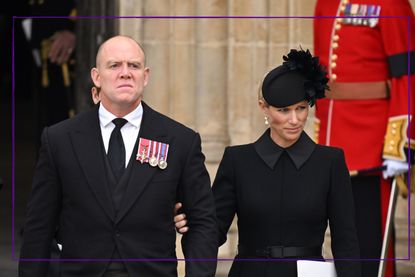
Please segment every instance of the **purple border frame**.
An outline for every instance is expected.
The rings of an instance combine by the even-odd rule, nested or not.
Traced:
[[[324,19],[337,18],[350,18],[350,16],[13,16],[12,29],[12,109],[12,150],[12,210],[12,261],[35,262],[107,262],[111,261],[134,262],[143,262],[147,261],[160,262],[173,262],[182,261],[205,262],[230,261],[295,261],[298,259],[278,259],[274,258],[270,259],[232,258],[202,259],[168,258],[142,259],[144,258],[115,259],[50,259],[36,258],[32,259],[26,258],[17,258],[15,254],[15,205],[15,62],[15,52],[14,41],[15,19],[27,19],[31,18],[50,19],[143,19],[311,19],[320,18]],[[349,261],[411,261],[410,244],[411,235],[410,228],[410,208],[411,192],[408,195],[408,218],[407,222],[408,226],[408,257],[404,258],[364,259],[366,258],[352,259],[348,258],[324,259],[328,261],[344,260]],[[410,16],[355,16],[352,18],[384,18],[405,19],[407,22],[407,33],[408,37],[407,54],[408,62],[407,69],[408,78],[410,73],[410,41],[411,35],[410,20]],[[411,86],[409,77],[408,79],[408,111],[407,118],[410,123],[410,104],[411,103],[410,90]],[[409,162],[411,155],[409,146],[407,151],[408,157],[408,191],[410,191],[410,181],[411,175],[410,170],[411,166]],[[410,140],[411,124],[408,124],[407,135],[408,142]]]

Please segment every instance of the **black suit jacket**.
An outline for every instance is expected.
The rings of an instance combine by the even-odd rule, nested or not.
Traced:
[[[168,167],[164,170],[139,163],[133,156],[130,161],[131,170],[123,200],[116,216],[107,179],[104,149],[99,124],[98,107],[89,111],[45,129],[42,135],[42,144],[33,182],[32,195],[28,207],[21,253],[21,261],[19,265],[19,276],[46,276],[48,262],[29,262],[24,259],[39,259],[49,258],[51,241],[57,226],[59,226],[59,239],[63,246],[61,258],[68,261],[61,263],[62,276],[101,276],[113,254],[116,246],[122,259],[131,259],[125,264],[131,276],[177,276],[176,262],[137,261],[141,259],[175,259],[175,240],[176,236],[173,218],[173,208],[176,201],[182,201],[189,221],[190,231],[182,239],[183,252],[186,258],[197,259],[215,259],[217,255],[217,229],[214,204],[209,177],[204,164],[205,157],[202,153],[200,136],[188,128],[154,111],[143,102],[143,116],[139,137],[169,143]],[[186,276],[214,276],[216,263],[187,262],[186,269]],[[80,262],[88,258],[90,262]],[[137,144],[133,154],[137,153]]]
[[[359,248],[354,219],[353,199],[349,175],[342,150],[335,148],[317,145],[303,132],[299,140],[289,148],[283,149],[271,141],[269,129],[256,143],[226,148],[213,185],[220,236],[220,244],[224,243],[228,229],[236,213],[238,218],[239,244],[250,249],[263,249],[268,246],[301,247],[321,247],[328,221],[330,222],[333,256],[338,259],[359,259]],[[235,261],[228,276],[248,276],[276,276],[297,277],[296,263],[287,261],[253,262]],[[361,277],[359,262],[336,261],[337,277]],[[300,258],[323,258],[319,255],[314,257],[297,257]],[[260,257],[248,257],[238,256],[238,258],[262,258]]]

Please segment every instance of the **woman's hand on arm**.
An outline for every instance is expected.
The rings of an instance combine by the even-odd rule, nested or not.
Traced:
[[[182,203],[179,202],[175,204],[174,211],[174,219],[176,231],[181,234],[182,234],[186,233],[189,229],[189,227],[187,225],[186,215],[183,213],[178,214],[180,208],[181,210],[182,206]]]

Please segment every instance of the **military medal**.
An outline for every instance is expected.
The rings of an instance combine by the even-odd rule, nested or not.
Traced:
[[[150,166],[155,167],[158,165],[158,157],[160,150],[160,143],[155,141],[151,141],[151,152],[149,162]]]
[[[351,16],[355,16],[353,17],[360,15],[358,14],[359,8],[359,4],[351,4],[351,11],[350,9]],[[358,18],[352,18],[352,20],[351,24],[356,25],[358,25]]]
[[[366,16],[367,6],[368,5],[360,5],[358,12],[358,16]],[[358,25],[365,25],[363,24],[364,18],[360,17],[358,18],[357,19],[355,24]]]
[[[378,24],[379,20],[380,10],[381,10],[381,6],[377,5],[369,5],[368,10],[368,16],[369,16],[373,17],[368,19],[368,23],[369,27],[373,28],[374,27]]]
[[[381,6],[377,5],[355,4],[349,4],[345,5],[344,15],[345,17],[343,21],[344,24],[350,24],[358,26],[368,26],[372,28],[378,24]]]
[[[160,169],[164,169],[167,168],[167,162],[163,160],[160,160],[158,164],[158,165]]]
[[[154,141],[149,139],[139,138],[139,144],[136,156],[136,160],[142,163],[148,163],[150,166],[155,167],[157,166],[161,169],[166,169],[168,164],[167,165],[167,160],[169,145],[165,143]]]
[[[139,141],[139,145],[136,157],[136,159],[142,163],[147,162],[148,162],[150,146],[150,140],[142,138],[140,138]]]
[[[153,167],[157,166],[158,162],[156,156],[155,158],[154,156],[149,159],[149,164]]]
[[[167,158],[169,145],[167,144],[161,143],[161,150],[159,152],[160,155],[158,163],[158,167],[161,169],[166,169],[168,164],[167,163]]]
[[[344,11],[344,16],[347,16],[343,19],[343,23],[346,24],[351,24],[352,21],[350,9],[351,9],[351,5],[349,4],[347,4]]]

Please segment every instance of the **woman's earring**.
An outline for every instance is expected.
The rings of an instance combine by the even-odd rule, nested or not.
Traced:
[[[265,121],[265,125],[269,125],[268,117],[266,116],[264,117]]]

